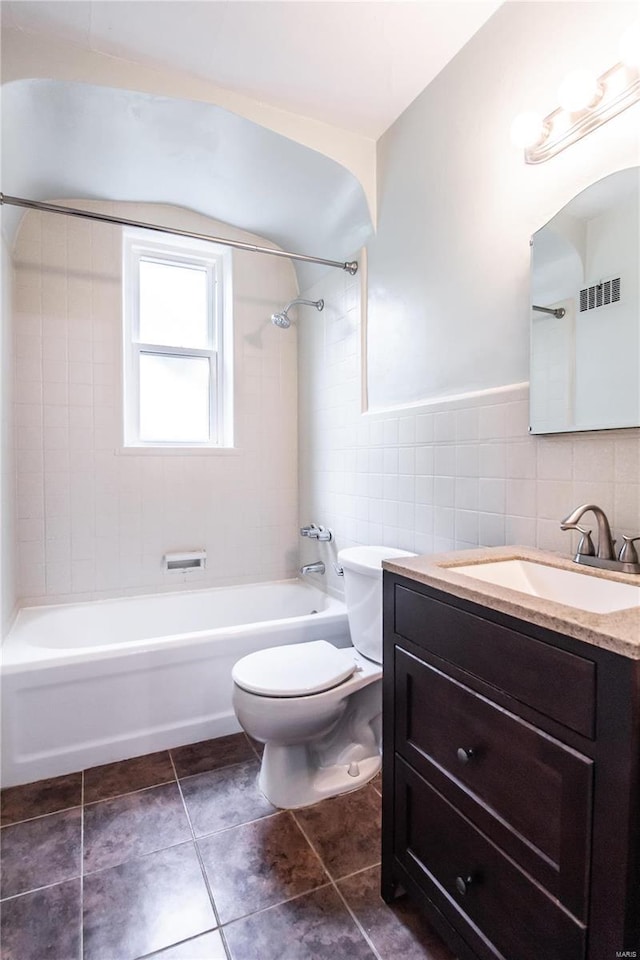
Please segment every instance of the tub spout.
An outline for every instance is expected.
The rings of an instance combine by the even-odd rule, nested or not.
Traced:
[[[300,575],[306,575],[314,573],[323,574],[325,573],[325,564],[321,561],[304,565],[300,569]]]

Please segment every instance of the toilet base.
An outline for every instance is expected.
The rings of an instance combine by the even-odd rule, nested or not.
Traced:
[[[381,768],[381,682],[378,680],[363,687],[351,696],[344,712],[331,730],[317,740],[296,744],[265,743],[259,781],[260,789],[270,802],[278,807],[292,809],[308,806],[327,798],[355,790],[373,778]]]
[[[381,758],[380,754],[349,763],[338,763],[313,770],[309,769],[307,748],[303,746],[284,746],[266,744],[259,779],[259,789],[274,806],[285,809],[295,809],[312,805],[324,799],[356,790],[375,777],[381,767]]]

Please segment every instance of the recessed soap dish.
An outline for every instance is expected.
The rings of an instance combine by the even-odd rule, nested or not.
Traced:
[[[164,561],[165,569],[169,572],[178,572],[199,569],[204,569],[206,565],[206,550],[197,550],[199,551],[179,552],[175,552],[164,554]]]

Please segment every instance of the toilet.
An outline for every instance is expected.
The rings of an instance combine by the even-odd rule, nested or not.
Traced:
[[[344,572],[345,595],[352,646],[338,648],[324,640],[269,648],[243,657],[233,666],[233,704],[239,723],[252,738],[265,744],[259,779],[260,790],[278,808],[298,808],[357,788],[375,776],[381,765],[382,655],[382,559],[413,556],[410,552],[387,547],[361,546],[341,550],[337,558]]]

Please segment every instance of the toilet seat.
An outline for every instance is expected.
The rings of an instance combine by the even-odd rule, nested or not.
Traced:
[[[233,681],[247,692],[267,697],[295,697],[308,696],[328,690],[342,683],[354,673],[356,666],[353,648],[339,649],[326,641],[320,640],[297,644],[274,647],[244,656],[234,666],[232,672]]]

